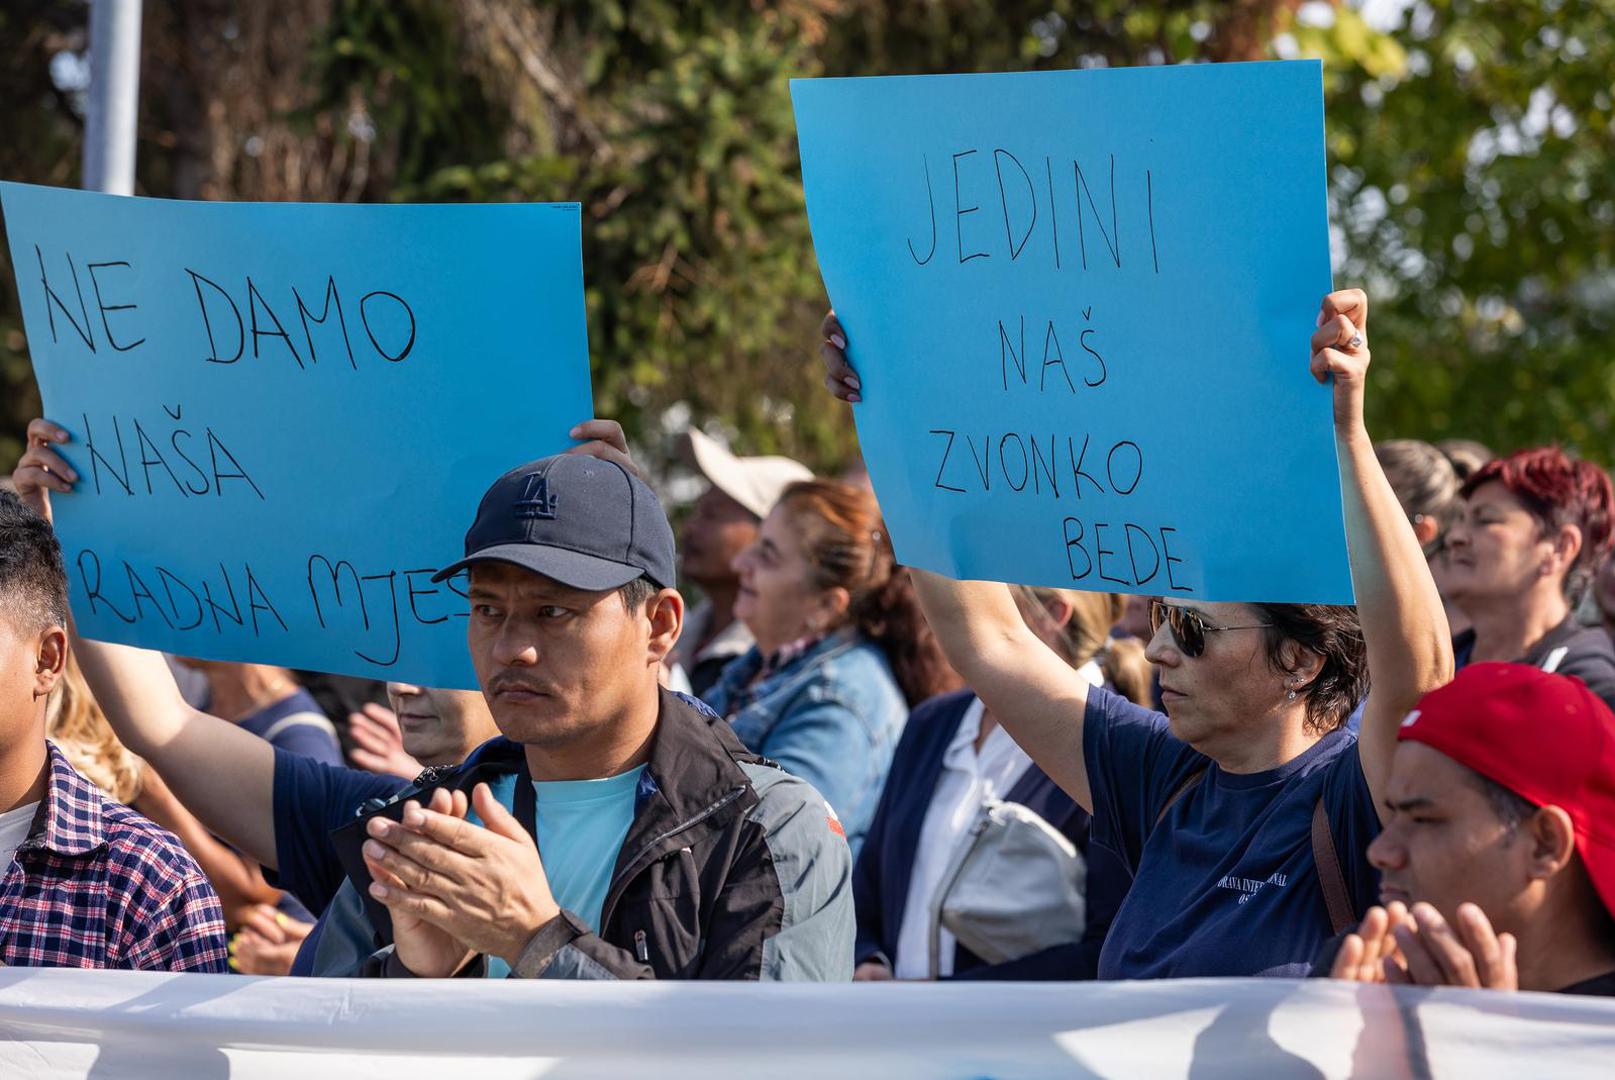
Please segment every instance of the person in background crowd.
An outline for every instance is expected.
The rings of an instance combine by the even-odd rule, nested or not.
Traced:
[[[690,692],[704,697],[728,662],[746,652],[754,642],[750,632],[733,610],[740,583],[733,565],[737,556],[755,541],[760,524],[789,484],[813,478],[810,469],[787,457],[737,457],[699,429],[691,428],[682,442],[686,460],[709,481],[710,487],[697,501],[681,532],[681,577],[700,588],[703,598],[690,612],[669,666],[680,665],[687,676]]]
[[[249,909],[241,926],[231,938],[229,944],[231,969],[239,974],[261,976],[282,976],[295,973],[296,959],[304,944],[318,924],[310,923],[291,917],[273,905],[259,904]]]
[[[1016,601],[1029,625],[1042,628],[1039,635],[1075,669],[1096,683],[1142,706],[1151,704],[1153,668],[1144,653],[1146,636],[1120,637],[1113,630],[1125,621],[1133,598],[1120,594],[1024,586],[1016,588]]]
[[[1382,875],[1381,901],[1318,967],[1341,979],[1615,996],[1615,713],[1583,683],[1523,665],[1485,661],[1463,669],[1451,683],[1424,696],[1402,725],[1385,796],[1390,815],[1368,855]]]
[[[1594,580],[1592,592],[1601,627],[1615,641],[1615,550],[1611,550],[1604,559]]]
[[[1125,596],[1121,615],[1112,629],[1112,636],[1119,639],[1135,639],[1140,642],[1147,642],[1153,633],[1150,621],[1150,614],[1153,605],[1160,597],[1134,594]],[[1161,712],[1163,706],[1160,688],[1160,671],[1154,665],[1150,665],[1146,659],[1149,692],[1147,699],[1139,702]],[[1137,698],[1123,689],[1124,696]]]
[[[1150,612],[1153,601],[1160,598],[1146,595],[1132,594],[1124,597],[1122,612],[1112,630],[1113,636],[1134,638],[1140,641],[1147,641],[1151,634],[1150,623]]]
[[[367,719],[376,720],[375,710],[385,710],[387,699],[385,681],[300,669],[287,669],[291,677],[315,703],[311,716],[323,715],[331,721],[342,754],[347,761],[361,768],[370,768],[357,759],[364,751],[352,730],[355,724],[365,725]],[[189,665],[183,658],[165,654],[183,696],[192,707],[205,712],[212,712],[210,683],[205,671]],[[323,760],[326,755],[323,747],[316,747],[315,755]],[[374,725],[366,729],[374,734]]]
[[[280,751],[184,704],[158,655],[97,642],[82,642],[85,674],[115,724],[174,751],[218,773],[203,783],[175,774],[193,802],[216,798],[222,790],[260,809],[272,800],[277,812],[237,818],[241,846],[268,861],[297,843],[317,847],[316,860],[334,842],[322,834],[285,836],[282,806],[360,806],[367,814],[345,854],[363,859],[337,891],[314,946],[314,973],[381,976],[509,975],[513,977],[847,979],[851,973],[850,860],[825,803],[809,786],[745,752],[721,719],[658,684],[658,672],[683,623],[671,529],[653,493],[636,476],[618,425],[594,420],[573,429],[581,447],[513,470],[488,489],[466,539],[466,558],[439,575],[470,571],[468,642],[485,698],[505,738],[490,740],[457,769],[434,771],[389,804],[399,781],[335,770]],[[75,474],[48,444],[68,441],[61,428],[36,420],[37,440],[18,468],[19,480],[48,514],[47,490],[70,492]],[[534,513],[534,489],[551,509]]]
[[[1491,449],[1478,441],[1457,438],[1438,441],[1435,445],[1437,450],[1446,457],[1460,483],[1467,481],[1471,475],[1496,457]]]
[[[214,972],[226,970],[225,927],[219,901],[199,867],[172,836],[132,809],[101,794],[46,737],[47,706],[68,665],[67,582],[60,549],[48,524],[12,492],[0,492],[0,964]]]
[[[1100,978],[1306,974],[1322,943],[1373,904],[1378,880],[1364,853],[1376,832],[1398,726],[1420,696],[1452,677],[1451,639],[1427,561],[1374,455],[1361,413],[1369,358],[1367,297],[1352,289],[1325,296],[1311,346],[1311,373],[1331,396],[1356,608],[1272,603],[1157,601],[1147,656],[1160,667],[1167,716],[1145,710],[1085,680],[1026,627],[1008,587],[912,571],[927,617],[956,668],[1030,758],[1093,816],[1091,843],[1115,851],[1135,875],[1099,956]],[[821,351],[831,389],[847,400],[858,396],[843,329],[832,313],[826,320]],[[1342,726],[1368,687],[1372,675],[1359,736]]]
[[[412,781],[425,765],[406,751],[400,719],[394,709],[379,704],[367,702],[357,711],[348,716],[348,729],[352,745],[347,757],[353,764],[368,771]]]
[[[207,710],[211,691],[207,677],[201,670],[188,666],[178,657],[170,653],[163,653],[164,657],[184,699],[195,708]]]
[[[475,748],[499,733],[480,691],[433,689],[397,681],[384,684],[391,708],[369,705],[353,717],[356,742],[356,764],[368,771],[414,780],[426,767],[458,764]]]
[[[1515,661],[1583,679],[1605,702],[1615,702],[1615,646],[1602,630],[1579,626],[1571,615],[1615,536],[1615,497],[1609,477],[1594,464],[1570,458],[1555,447],[1523,450],[1485,465],[1462,485],[1465,514],[1448,531],[1446,583],[1450,599],[1469,617],[1472,627],[1453,640],[1456,665],[1488,660]]]
[[[968,688],[927,700],[915,708],[904,727],[872,824],[854,868],[854,895],[858,916],[855,980],[942,978],[1093,979],[1105,933],[1126,889],[1129,873],[1112,855],[1089,847],[1089,817],[1030,760]],[[1086,862],[1082,936],[997,965],[986,965],[945,929],[934,925],[934,913],[962,845],[972,844],[983,804],[995,798],[1028,808],[1069,839]],[[1126,602],[1121,595],[1019,587],[1015,598],[1029,629],[1094,685],[1115,684],[1106,669],[1121,674],[1135,703],[1148,704],[1149,670],[1139,642],[1107,640]],[[1043,888],[1024,898],[1027,918],[1035,918],[1049,896],[1058,894],[1065,864],[1051,853],[1041,867]],[[1013,918],[1007,909],[1018,898],[1007,896],[994,918]],[[933,973],[932,936],[937,946]]]
[[[763,523],[756,541],[735,560],[741,586],[734,611],[755,637],[754,647],[728,665],[706,699],[750,749],[809,782],[826,797],[839,816],[854,856],[870,823],[909,707],[948,687],[952,677],[920,615],[907,580],[897,568],[873,494],[838,481],[818,480],[790,485]]]
[[[1468,628],[1468,620],[1446,596],[1445,577],[1446,572],[1445,543],[1447,529],[1463,515],[1463,504],[1458,492],[1462,482],[1448,457],[1435,447],[1419,440],[1396,439],[1376,442],[1375,453],[1430,563],[1432,574],[1443,597],[1449,624],[1455,634]]]
[[[354,757],[360,745],[352,729],[357,715],[366,715],[366,708],[386,709],[387,700],[386,681],[298,669],[291,669],[291,675],[313,699],[319,712],[332,720],[339,742],[340,750],[348,763],[367,768]],[[206,710],[209,706],[192,701],[193,706]]]
[[[332,722],[286,668],[268,665],[215,661],[181,657],[178,663],[207,677],[209,688],[209,713],[237,725],[281,749],[333,765],[343,764],[338,737]]]

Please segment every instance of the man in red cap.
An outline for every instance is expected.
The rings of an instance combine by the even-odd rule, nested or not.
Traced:
[[[1615,714],[1579,680],[1518,664],[1482,662],[1463,669],[1451,683],[1424,696],[1402,724],[1387,793],[1388,819],[1367,853],[1382,875],[1381,906],[1371,909],[1355,933],[1346,936],[1332,964],[1332,976],[1348,980],[1513,989],[1615,996],[1615,758]]]

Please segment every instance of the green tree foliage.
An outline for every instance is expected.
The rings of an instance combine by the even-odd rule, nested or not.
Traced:
[[[1386,435],[1479,437],[1503,449],[1557,438],[1607,462],[1615,375],[1605,356],[1615,296],[1611,70],[1615,70],[1615,0],[1416,0],[1388,33],[1371,29],[1353,7],[1284,0],[1032,0],[635,0],[286,0],[271,6],[176,0],[147,7],[140,155],[141,192],[186,197],[354,200],[573,200],[582,202],[591,348],[598,410],[621,418],[649,457],[665,455],[668,411],[728,431],[746,451],[792,453],[822,468],[836,468],[854,453],[846,411],[822,392],[812,349],[823,302],[803,207],[787,81],[795,76],[1055,68],[1307,55],[1324,57],[1338,282],[1365,282],[1375,298],[1375,431]],[[83,4],[32,0],[0,13],[0,98],[10,106],[0,157],[7,178],[74,183],[81,125],[70,95],[54,88],[47,67],[57,53],[82,49]],[[21,422],[34,411],[11,287],[0,302],[0,461],[13,459]]]
[[[437,171],[398,189],[405,199],[563,199],[580,201],[585,207],[584,255],[597,410],[620,419],[654,453],[663,448],[655,420],[679,401],[726,426],[756,452],[781,450],[823,463],[845,456],[851,441],[845,424],[835,422],[807,358],[820,297],[803,207],[787,84],[790,75],[815,70],[813,39],[821,25],[817,8],[807,5],[639,3],[622,5],[583,2],[553,5],[537,34],[548,56],[568,59],[554,75],[563,92],[543,88],[553,118],[542,126],[530,152]]]
[[[1375,431],[1425,437],[1476,437],[1500,451],[1556,440],[1608,466],[1615,446],[1615,159],[1615,3],[1610,0],[1420,0],[1387,37],[1371,34],[1348,10],[1331,27],[1300,28],[1295,35],[1302,49],[1327,58],[1332,218],[1345,243],[1337,281],[1365,281],[1374,293],[1376,385],[1370,402]]]

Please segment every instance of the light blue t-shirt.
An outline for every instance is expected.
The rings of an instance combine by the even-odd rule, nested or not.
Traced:
[[[556,903],[599,933],[602,909],[618,856],[634,817],[637,791],[644,766],[600,780],[533,782],[536,798],[536,836],[541,857]],[[510,968],[504,961],[489,957],[488,978],[507,977]]]

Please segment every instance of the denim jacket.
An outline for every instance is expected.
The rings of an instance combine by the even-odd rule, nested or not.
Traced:
[[[753,685],[748,685],[764,663],[756,646],[729,663],[705,698],[711,706],[729,720],[743,745],[812,784],[826,798],[840,819],[854,857],[868,829],[909,710],[881,649],[849,629],[829,636]]]

